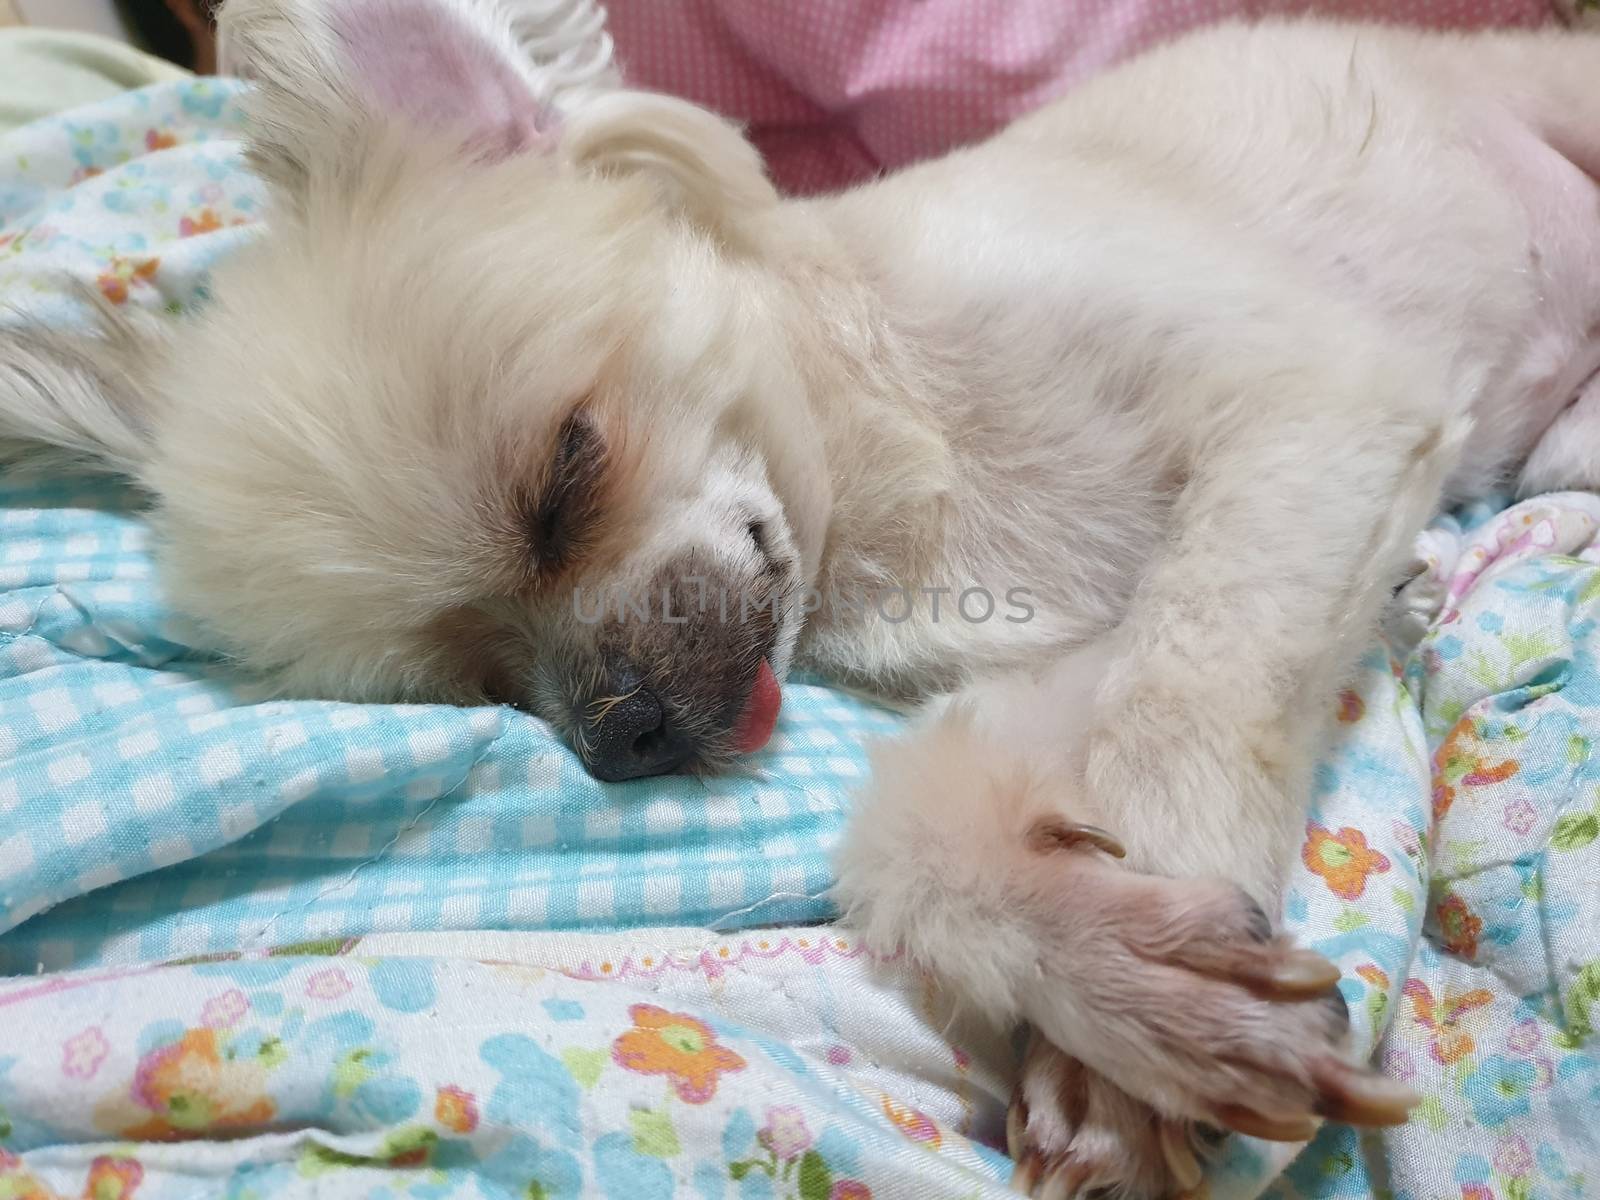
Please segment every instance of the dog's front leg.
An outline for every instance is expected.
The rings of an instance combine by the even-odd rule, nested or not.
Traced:
[[[841,899],[872,941],[899,944],[977,1007],[1003,1020],[1027,1019],[1041,1036],[1029,1054],[1012,1132],[1026,1184],[1063,1191],[1110,1184],[1153,1197],[1190,1182],[1195,1163],[1184,1147],[1194,1121],[1290,1141],[1308,1137],[1321,1117],[1380,1124],[1404,1118],[1408,1094],[1344,1060],[1346,1021],[1331,965],[1275,934],[1268,916],[1304,819],[1307,778],[1331,692],[1371,629],[1391,575],[1434,504],[1459,430],[1373,382],[1374,391],[1273,408],[1264,397],[1252,418],[1214,427],[1175,506],[1172,534],[1118,630],[1036,679],[1015,679],[972,690],[914,736],[879,754],[872,793],[857,814],[841,856]]]
[[[979,1013],[1005,1024],[1028,1022],[1038,1031],[1028,1052],[1008,1133],[1025,1191],[1072,1196],[1078,1188],[1117,1187],[1133,1198],[1163,1197],[1196,1181],[1198,1167],[1189,1143],[1193,1121],[1288,1137],[1306,1136],[1312,1111],[1335,1112],[1364,1082],[1337,1055],[1347,1024],[1331,964],[1275,936],[1264,910],[1240,887],[1220,877],[1177,879],[1127,866],[1120,837],[1107,828],[1120,806],[1104,802],[1080,784],[1106,648],[1094,648],[1062,663],[1039,680],[1018,677],[971,689],[910,736],[877,748],[872,791],[857,810],[840,851],[839,899],[869,946],[899,947]]]

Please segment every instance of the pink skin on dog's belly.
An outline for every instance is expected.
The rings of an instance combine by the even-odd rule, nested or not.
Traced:
[[[1514,358],[1503,365],[1504,399],[1524,409],[1526,428],[1538,436],[1600,368],[1600,184],[1577,163],[1562,154],[1529,123],[1495,104],[1483,108],[1485,121],[1475,140],[1482,158],[1507,183],[1523,208],[1528,224],[1527,270],[1531,276],[1537,298]]]

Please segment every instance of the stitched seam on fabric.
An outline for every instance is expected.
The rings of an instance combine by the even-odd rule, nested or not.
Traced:
[[[414,816],[399,827],[388,841],[368,858],[359,862],[339,880],[326,885],[313,896],[297,905],[290,905],[275,914],[253,935],[241,942],[240,950],[258,945],[279,920],[293,912],[304,911],[352,883],[362,871],[380,861],[398,842],[408,832],[415,828],[441,803],[466,785],[474,770],[493,749],[504,734],[505,727],[502,719],[501,728],[474,756],[458,781],[435,796]]]
[[[44,606],[58,594],[71,602],[59,584],[52,585],[52,591],[42,597],[32,611],[26,628],[18,631],[0,631],[0,645],[8,645],[26,637],[38,637],[48,645],[55,646],[52,642],[33,632],[40,619]]]

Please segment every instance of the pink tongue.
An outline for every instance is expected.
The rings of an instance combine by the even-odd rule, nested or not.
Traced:
[[[738,722],[735,733],[735,744],[738,754],[750,753],[763,747],[770,738],[775,727],[781,702],[780,688],[770,664],[763,657],[750,693]]]

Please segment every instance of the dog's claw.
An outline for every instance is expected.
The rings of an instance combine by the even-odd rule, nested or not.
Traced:
[[[1043,1169],[1043,1161],[1037,1152],[1030,1151],[1017,1161],[1008,1184],[1012,1190],[1026,1196],[1031,1196],[1035,1185],[1040,1179]]]
[[[1119,840],[1107,831],[1092,825],[1081,824],[1076,827],[1078,840],[1090,845],[1115,858],[1121,859],[1126,857],[1126,850]]]
[[[1029,842],[1036,850],[1049,851],[1076,848],[1085,844],[1118,859],[1126,858],[1126,849],[1116,837],[1100,827],[1052,818],[1047,818],[1035,824],[1029,834]]]
[[[1044,1179],[1036,1195],[1036,1200],[1070,1200],[1079,1194],[1092,1173],[1087,1165],[1069,1159],[1061,1164]]]
[[[1163,1121],[1158,1134],[1162,1154],[1169,1170],[1180,1191],[1189,1192],[1196,1188],[1202,1180],[1202,1173],[1198,1160],[1182,1126]]]
[[[1316,952],[1291,946],[1280,939],[1256,943],[1251,930],[1247,935],[1253,940],[1245,942],[1236,931],[1229,939],[1215,944],[1209,957],[1192,959],[1189,965],[1199,973],[1241,986],[1260,998],[1275,1001],[1303,1001],[1336,997],[1341,971],[1336,964]]]
[[[1316,1072],[1316,1080],[1321,1093],[1317,1106],[1320,1115],[1342,1123],[1368,1127],[1383,1127],[1404,1124],[1422,1097],[1415,1090],[1400,1082],[1372,1072],[1359,1070],[1338,1062],[1331,1062]]]
[[[1266,1116],[1244,1106],[1229,1104],[1216,1109],[1216,1123],[1239,1133],[1265,1140],[1281,1142],[1305,1142],[1314,1137],[1319,1123],[1309,1115],[1288,1116],[1275,1118]]]
[[[1272,998],[1286,999],[1313,998],[1321,995],[1337,985],[1341,977],[1341,971],[1337,965],[1314,951],[1295,949],[1271,963],[1265,975],[1257,981],[1257,990]]]
[[[1019,1098],[1012,1103],[1008,1110],[1006,1122],[1007,1155],[1015,1161],[1020,1159],[1025,1144],[1027,1116],[1024,1102]]]

